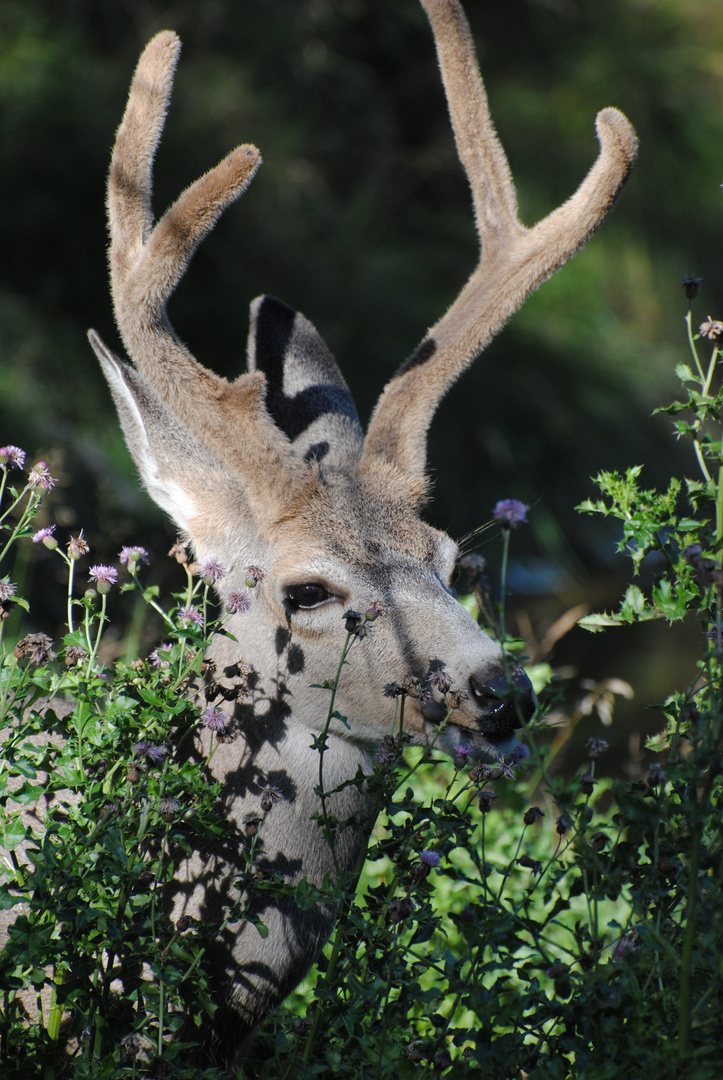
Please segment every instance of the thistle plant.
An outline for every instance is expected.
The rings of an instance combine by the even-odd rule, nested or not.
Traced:
[[[723,905],[720,812],[721,789],[723,537],[722,396],[716,386],[722,324],[708,317],[696,334],[687,318],[692,363],[678,367],[684,397],[666,408],[699,471],[695,479],[673,479],[663,493],[642,487],[640,466],[597,477],[601,495],[580,509],[615,519],[635,576],[653,552],[659,568],[649,586],[632,581],[618,610],[580,620],[591,631],[637,621],[689,619],[700,639],[701,657],[688,685],[659,706],[661,731],[649,741],[643,779],[627,784],[606,776],[607,742],[591,737],[578,770],[564,774],[557,754],[588,705],[546,716],[543,703],[519,745],[494,762],[461,745],[451,761],[436,748],[440,731],[453,720],[463,692],[440,666],[424,681],[411,677],[383,688],[394,705],[392,722],[375,755],[371,774],[345,780],[365,790],[369,808],[366,822],[339,820],[324,772],[334,725],[354,723],[337,710],[337,690],[344,665],[354,664],[385,614],[380,605],[344,613],[345,637],[336,672],[320,688],[328,694],[326,722],[317,738],[319,827],[333,854],[343,829],[364,827],[368,838],[351,873],[330,875],[320,887],[303,880],[295,887],[263,868],[263,821],[283,795],[271,785],[261,793],[260,817],[247,821],[237,897],[218,926],[169,921],[163,901],[177,855],[223,832],[215,787],[187,749],[200,726],[212,731],[211,755],[227,724],[203,655],[228,614],[248,611],[263,570],[249,566],[246,590],[228,594],[225,612],[215,612],[210,592],[226,571],[218,562],[193,568],[181,543],[172,548],[183,582],[172,602],[144,584],[145,548],[123,548],[117,566],[91,563],[92,588],[77,596],[76,563],[92,558],[82,534],[63,542],[52,525],[36,530],[33,521],[52,479],[42,463],[25,474],[22,450],[0,449],[1,607],[3,616],[26,609],[9,568],[15,543],[43,543],[66,568],[68,631],[57,643],[38,633],[2,644],[0,810],[3,851],[0,910],[9,938],[0,959],[0,1066],[3,1076],[221,1078],[221,1072],[191,1065],[192,1051],[212,1007],[206,962],[210,944],[232,920],[249,919],[265,932],[248,891],[307,907],[333,904],[339,914],[333,936],[309,977],[262,1026],[237,1075],[248,1079],[471,1077],[597,1080],[627,1076],[712,1078],[718,1074]],[[163,640],[147,659],[102,666],[108,596],[116,589],[134,592],[162,619]],[[465,605],[517,650],[505,613],[508,558],[529,507],[504,499],[492,513],[500,531],[500,605],[495,612],[477,559]],[[405,737],[404,708],[433,689],[447,701],[447,713],[426,748],[412,748]],[[555,696],[547,665],[529,669],[542,703]],[[613,683],[586,694],[610,719]]]
[[[204,718],[195,700],[203,678],[204,651],[212,635],[224,632],[223,619],[216,619],[209,590],[221,567],[205,567],[195,574],[181,544],[171,550],[185,574],[185,587],[170,606],[160,605],[157,588],[143,585],[142,571],[149,558],[143,546],[122,548],[118,567],[95,563],[87,573],[92,586],[77,596],[75,566],[91,554],[82,533],[61,546],[54,525],[34,530],[34,519],[53,480],[41,462],[17,486],[10,483],[24,468],[24,453],[14,446],[0,450],[2,573],[18,542],[43,543],[64,566],[67,574],[67,631],[59,643],[42,634],[29,634],[11,646],[1,636],[15,607],[27,608],[7,572],[1,577],[0,763],[0,927],[8,936],[0,958],[0,1072],[9,1079],[31,1075],[114,1077],[134,1076],[151,1061],[175,1076],[199,1075],[186,1069],[183,1045],[174,1036],[190,1016],[198,1022],[209,1008],[204,956],[217,928],[170,922],[163,899],[178,853],[219,834],[223,826],[216,809],[217,788],[183,750]],[[148,659],[106,668],[101,661],[109,593],[118,588],[138,594],[162,619],[166,641]],[[259,852],[251,839],[245,855],[249,875]]]

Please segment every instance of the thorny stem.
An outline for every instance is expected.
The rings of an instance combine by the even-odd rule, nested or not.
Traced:
[[[508,527],[503,527],[502,532],[503,546],[501,570],[500,585],[499,620],[499,633],[500,641],[504,643],[506,635],[505,618],[505,609],[507,586],[507,579],[508,559],[511,529]]]
[[[329,846],[337,876],[340,872],[336,852],[336,832],[330,825],[327,809],[327,793],[324,788],[323,777],[324,756],[328,747],[328,740],[331,723],[334,716],[334,708],[336,695],[342,670],[354,639],[353,634],[347,633],[339,662],[334,679],[329,686],[331,693],[325,724],[321,735],[317,740],[317,748],[319,753],[318,792],[321,804],[321,823],[325,830],[325,835]]]
[[[94,667],[106,617],[107,595],[104,593],[101,594],[101,608],[98,620],[98,625],[94,641],[91,646],[88,611],[86,614],[86,637],[88,641],[89,649],[90,653],[86,669],[86,677],[89,677]]]
[[[0,526],[19,504],[27,493],[30,492],[29,499],[0,554],[0,563],[15,541],[29,525],[41,500],[39,493],[30,489],[30,485],[26,486],[9,506],[5,512],[0,515]],[[1,503],[5,485],[6,475],[3,469],[3,480],[0,489],[0,503]]]
[[[688,309],[685,319],[689,344],[700,379],[702,384],[705,384],[706,380],[698,354],[692,328],[692,310]]]
[[[709,800],[714,780],[720,771],[720,764],[716,761],[709,769],[699,805],[693,788],[692,797],[699,810],[699,820],[694,823],[694,830],[688,870],[688,882],[686,896],[686,924],[681,959],[680,993],[679,1000],[678,1048],[681,1058],[687,1053],[690,1039],[692,980],[693,969],[692,956],[697,929],[695,916],[699,889],[698,875],[700,860],[700,850],[705,818],[709,812]]]

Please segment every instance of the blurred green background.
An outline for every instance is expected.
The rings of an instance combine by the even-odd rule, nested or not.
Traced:
[[[175,532],[141,491],[85,333],[91,325],[118,349],[106,279],[104,183],[112,143],[138,53],[154,31],[170,26],[185,44],[156,174],[156,209],[160,214],[179,191],[241,141],[257,143],[265,161],[249,191],[204,243],[169,309],[176,329],[202,362],[232,377],[243,367],[249,300],[268,291],[307,314],[326,338],[353,389],[363,422],[385,382],[458,292],[476,259],[476,244],[466,182],[456,158],[427,22],[416,0],[4,0],[0,6],[0,97],[2,144],[0,323],[0,443],[17,443],[34,459],[44,457],[60,480],[46,511],[62,538],[84,526],[96,560],[111,561],[122,543],[141,543],[164,555]],[[723,8],[716,0],[468,0],[467,6],[496,123],[518,184],[522,219],[530,224],[572,194],[595,158],[594,114],[614,104],[629,116],[641,139],[640,159],[613,215],[584,251],[534,296],[444,401],[431,430],[430,466],[438,482],[428,517],[460,540],[488,521],[495,501],[511,496],[531,504],[530,526],[515,533],[512,583],[537,635],[572,604],[614,605],[630,568],[614,556],[615,536],[604,523],[575,514],[597,471],[645,461],[649,486],[694,469],[692,454],[672,441],[669,419],[649,416],[674,391],[674,364],[686,358],[682,277],[692,273],[705,279],[694,320],[723,316],[718,259],[723,222]],[[593,638],[576,629],[560,646],[556,659],[593,678],[611,675],[629,679],[639,690],[633,710],[688,678],[696,628],[673,633],[650,626]],[[63,607],[52,561],[43,550],[34,565],[16,567],[15,578],[28,577],[37,623],[60,623]],[[499,540],[488,530],[472,544],[496,566]]]

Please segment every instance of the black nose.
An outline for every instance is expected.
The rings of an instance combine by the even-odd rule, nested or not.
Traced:
[[[536,704],[536,697],[531,683],[524,671],[517,665],[510,663],[506,673],[502,672],[490,678],[474,673],[469,680],[472,698],[481,710],[480,728],[485,736],[492,741],[503,741],[510,738],[515,730],[525,725],[532,717]]]

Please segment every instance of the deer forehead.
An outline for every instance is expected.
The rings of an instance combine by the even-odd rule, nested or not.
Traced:
[[[370,582],[389,575],[389,571],[404,570],[413,574],[426,572],[446,578],[453,569],[457,553],[456,544],[449,536],[422,521],[408,505],[376,495],[350,484],[345,490],[319,494],[293,516],[276,525],[272,546],[276,554],[273,570],[278,575],[315,572],[320,575],[339,574],[343,577],[361,576]]]

